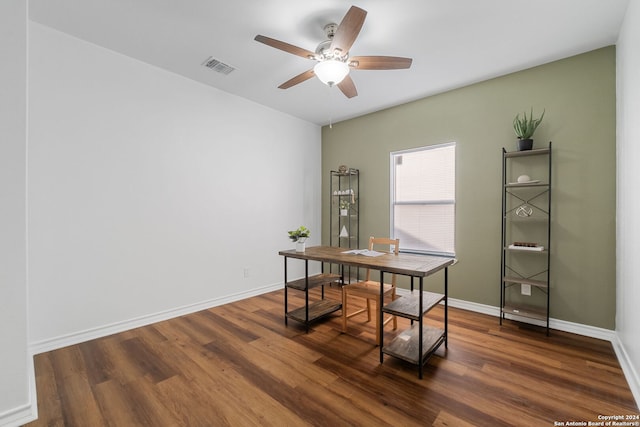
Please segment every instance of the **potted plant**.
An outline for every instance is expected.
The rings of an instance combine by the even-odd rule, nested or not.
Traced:
[[[519,140],[518,143],[518,151],[531,150],[533,145],[533,140],[532,138],[533,134],[542,121],[545,113],[545,110],[540,117],[536,119],[533,118],[533,107],[528,118],[526,112],[524,112],[521,118],[519,112],[513,120],[513,125],[515,133]]]
[[[340,214],[342,216],[348,216],[348,212],[350,205],[350,203],[346,200],[340,200],[339,204]]]
[[[310,230],[304,226],[300,226],[297,230],[288,231],[289,237],[292,241],[296,243],[296,252],[305,252],[305,243],[306,239],[310,236]]]

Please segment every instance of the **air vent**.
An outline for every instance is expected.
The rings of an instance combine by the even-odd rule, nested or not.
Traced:
[[[224,63],[210,56],[207,60],[202,63],[202,65],[215,71],[227,75],[236,69],[235,68]]]

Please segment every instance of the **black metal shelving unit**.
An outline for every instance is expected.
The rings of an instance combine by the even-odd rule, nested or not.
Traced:
[[[345,250],[359,248],[359,203],[360,199],[359,178],[360,173],[358,169],[348,168],[346,170],[330,171],[330,192],[331,196],[330,211],[330,237],[329,246],[345,247]],[[345,283],[350,283],[358,278],[358,268],[346,266],[344,273],[344,277]],[[331,266],[331,271],[341,275],[338,265]]]
[[[545,322],[546,332],[549,336],[550,278],[551,255],[550,244],[551,240],[552,174],[552,145],[550,141],[548,147],[539,149],[509,152],[502,148],[502,201],[500,325],[507,317],[515,320],[530,319]],[[529,180],[517,180],[522,175],[531,175]],[[529,289],[528,293],[523,289]]]

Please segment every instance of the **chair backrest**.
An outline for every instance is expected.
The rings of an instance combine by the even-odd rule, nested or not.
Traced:
[[[382,238],[378,238],[371,236],[369,239],[368,250],[375,250],[379,252],[392,253],[397,256],[399,252],[399,239]],[[366,269],[366,281],[370,281],[370,269]],[[392,285],[395,286],[396,282],[396,275],[392,273]]]

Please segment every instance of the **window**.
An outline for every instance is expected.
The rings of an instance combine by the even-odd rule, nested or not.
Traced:
[[[455,143],[450,143],[391,153],[391,235],[395,238],[400,238],[400,251],[455,256]]]

